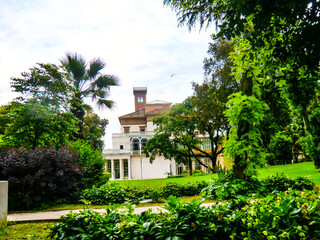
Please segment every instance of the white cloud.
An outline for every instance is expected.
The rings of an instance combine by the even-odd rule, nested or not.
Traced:
[[[124,0],[120,1],[102,0],[25,0],[0,0],[0,49],[1,53],[0,60],[0,104],[4,104],[10,101],[15,95],[11,93],[10,84],[11,76],[19,77],[21,72],[26,71],[38,62],[48,62],[57,64],[66,51],[73,51],[79,53],[89,60],[96,57],[101,57],[107,64],[106,73],[117,75],[120,79],[121,86],[111,88],[110,98],[116,102],[117,109],[111,110],[106,110],[98,112],[101,117],[108,118],[110,123],[107,128],[106,143],[107,147],[111,147],[111,132],[119,132],[118,116],[134,111],[132,90],[132,86],[148,86],[148,100],[162,99],[175,103],[183,101],[186,97],[192,94],[191,81],[202,81],[203,77],[202,62],[207,50],[210,32],[188,31],[187,27],[177,28],[177,22],[175,14],[170,8],[164,8],[161,0]],[[175,74],[172,78],[170,74]]]

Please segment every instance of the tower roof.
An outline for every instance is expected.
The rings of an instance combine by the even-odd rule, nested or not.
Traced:
[[[146,91],[147,93],[147,87],[133,87],[133,92],[138,91]]]

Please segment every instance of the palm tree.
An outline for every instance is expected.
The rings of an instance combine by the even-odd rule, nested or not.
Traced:
[[[80,120],[79,127],[78,138],[83,138],[83,124],[85,113],[93,108],[89,105],[84,103],[84,98],[91,97],[92,101],[96,102],[99,108],[104,107],[110,109],[114,106],[114,102],[105,98],[109,95],[110,87],[118,85],[118,80],[116,76],[106,74],[102,74],[100,71],[107,65],[99,58],[92,59],[88,65],[86,61],[81,55],[74,53],[70,53],[68,52],[64,58],[60,60],[68,75],[67,78],[69,82],[69,91],[71,95],[71,112]]]

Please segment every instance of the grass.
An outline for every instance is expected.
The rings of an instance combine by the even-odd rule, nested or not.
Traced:
[[[2,236],[0,231],[0,239],[16,240],[20,239],[29,240],[48,239],[48,236],[50,232],[50,226],[54,226],[54,223],[50,222],[51,223],[45,222],[36,222],[32,223],[28,223],[10,224],[8,226],[5,230],[3,235]]]
[[[320,173],[315,168],[313,162],[304,162],[302,163],[298,163],[294,164],[284,165],[269,166],[264,168],[258,169],[258,178],[260,179],[268,177],[270,175],[274,175],[283,173],[287,174],[291,178],[295,178],[300,176],[309,177],[315,184],[320,185]],[[212,178],[217,178],[217,174],[206,174],[208,175],[196,176],[190,176],[178,178],[153,179],[139,180],[129,180],[115,181],[122,186],[127,186],[133,188],[141,189],[150,188],[159,188],[164,185],[168,182],[172,182],[181,183],[196,181],[206,181],[214,179]]]
[[[302,162],[304,163],[300,163],[284,165],[269,166],[265,168],[262,168],[258,170],[259,174],[258,177],[261,178],[259,179],[269,177],[267,176],[272,175],[284,173],[290,177],[290,178],[303,177],[309,177],[316,185],[320,185],[320,174],[319,170],[315,169],[314,163],[312,162]]]
[[[197,181],[206,181],[214,179],[212,178],[217,178],[217,174],[205,174],[207,175],[196,176],[192,176],[172,178],[155,179],[135,180],[128,180],[114,181],[120,184],[118,185],[125,186],[126,186],[140,190],[140,189],[153,188],[159,188],[169,182],[175,182],[179,184],[188,182]]]

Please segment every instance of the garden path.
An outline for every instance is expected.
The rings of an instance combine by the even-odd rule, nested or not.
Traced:
[[[74,212],[78,212],[84,209],[79,209],[77,210],[71,210],[49,211],[45,211],[30,213],[9,213],[7,217],[7,221],[10,222],[24,222],[43,221],[55,221],[59,220],[61,216],[67,215],[70,211]],[[148,206],[146,207],[136,207],[134,213],[140,213],[144,211],[147,211],[150,207],[152,210],[152,212],[157,213],[168,211],[163,208],[159,206]],[[103,213],[106,209],[93,209],[94,211]],[[215,203],[203,203],[202,206],[210,206],[214,204]]]

